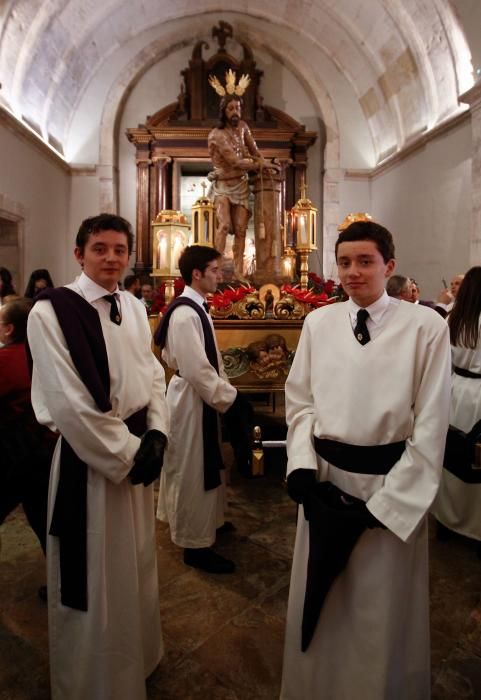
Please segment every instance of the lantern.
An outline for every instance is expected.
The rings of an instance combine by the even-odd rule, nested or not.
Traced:
[[[215,208],[213,203],[205,194],[206,184],[202,182],[203,195],[197,199],[192,207],[192,244],[214,247],[214,234]]]
[[[306,290],[308,285],[308,257],[310,252],[317,249],[317,209],[306,195],[306,186],[303,178],[301,186],[301,197],[290,211],[292,233],[294,246],[300,257],[300,271],[301,275],[300,282],[301,289]]]
[[[188,243],[189,226],[186,217],[181,211],[167,210],[162,210],[152,223],[153,259],[153,277],[158,277],[166,282],[165,297],[166,303],[170,303],[174,296],[174,281],[180,274],[178,263],[181,254]]]

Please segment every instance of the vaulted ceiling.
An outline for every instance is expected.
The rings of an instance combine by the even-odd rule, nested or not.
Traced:
[[[0,102],[68,157],[75,151],[81,122],[121,108],[122,99],[148,68],[173,51],[207,37],[211,28],[221,17],[236,25],[236,35],[286,64],[313,97],[322,118],[330,108],[332,128],[336,128],[337,116],[354,103],[369,132],[374,164],[404,146],[411,140],[461,110],[457,97],[473,84],[472,54],[459,15],[459,6],[472,0],[262,0],[125,0],[4,0],[0,5]]]

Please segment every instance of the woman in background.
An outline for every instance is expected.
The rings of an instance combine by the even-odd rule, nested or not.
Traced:
[[[16,295],[16,291],[13,284],[12,276],[9,270],[4,267],[0,267],[0,308],[5,302],[5,298],[12,295]]]
[[[50,464],[56,437],[51,431],[38,423],[35,417],[30,399],[31,381],[25,344],[27,320],[32,304],[30,300],[19,299],[4,304],[0,309],[0,342],[4,345],[0,349],[0,451],[1,457],[0,480],[0,526],[17,505],[22,504],[28,521],[36,535],[44,552],[46,548],[47,504]]]
[[[477,266],[470,269],[464,277],[456,297],[453,308],[448,317],[450,332],[453,366],[450,417],[450,424],[468,433],[481,418],[481,267]],[[474,539],[478,541],[478,556],[481,556],[481,469],[479,473],[479,483],[466,482],[450,471],[444,468],[439,492],[431,510],[438,521],[438,539],[446,539],[450,530]]]
[[[31,273],[24,295],[27,298],[34,299],[44,288],[53,288],[54,286],[52,279],[48,270],[46,269],[37,269]]]

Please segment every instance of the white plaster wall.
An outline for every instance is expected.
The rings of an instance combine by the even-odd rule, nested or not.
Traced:
[[[395,236],[398,273],[414,277],[421,286],[422,297],[426,299],[435,298],[442,286],[442,278],[449,280],[455,274],[465,272],[469,265],[469,244],[471,225],[471,124],[467,119],[463,124],[434,140],[390,170],[373,179],[371,186],[372,197],[371,212],[375,220],[386,226]]]
[[[371,213],[371,186],[369,178],[353,178],[346,176],[341,182],[339,187],[340,197],[340,224],[349,213],[362,212]]]
[[[33,145],[5,127],[0,122],[0,196],[3,202],[15,204],[24,215],[24,244],[20,266],[23,271],[23,278],[17,280],[19,291],[23,291],[26,280],[33,269],[40,268],[48,268],[56,285],[68,282],[66,262],[68,211],[70,192],[70,175]]]
[[[66,235],[66,242],[65,265],[66,273],[69,280],[74,279],[79,273],[80,268],[74,256],[75,238],[81,223],[87,217],[98,215],[100,212],[99,202],[100,198],[99,189],[99,180],[98,176],[95,172],[91,174],[73,174],[71,178],[71,191],[69,203],[68,224]]]
[[[480,0],[451,0],[451,3],[462,25],[463,30],[471,52],[473,70],[475,74],[473,78],[477,79],[481,76],[481,4]]]

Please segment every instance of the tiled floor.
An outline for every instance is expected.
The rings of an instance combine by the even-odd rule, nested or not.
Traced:
[[[223,536],[218,546],[219,551],[235,560],[238,567],[237,574],[229,576],[206,575],[183,565],[180,551],[171,543],[166,525],[158,524],[159,582],[166,655],[161,665],[149,681],[148,700],[275,700],[279,694],[284,625],[294,527],[295,508],[289,500],[282,482],[283,469],[271,453],[266,478],[248,481],[233,476],[229,494],[229,517],[237,527],[236,533]],[[0,700],[45,700],[49,699],[47,627],[46,609],[35,593],[45,577],[42,554],[19,509],[12,515],[2,528],[2,551],[0,555]],[[433,700],[454,700],[481,698],[481,565],[473,544],[461,538],[453,537],[443,544],[431,538]]]

